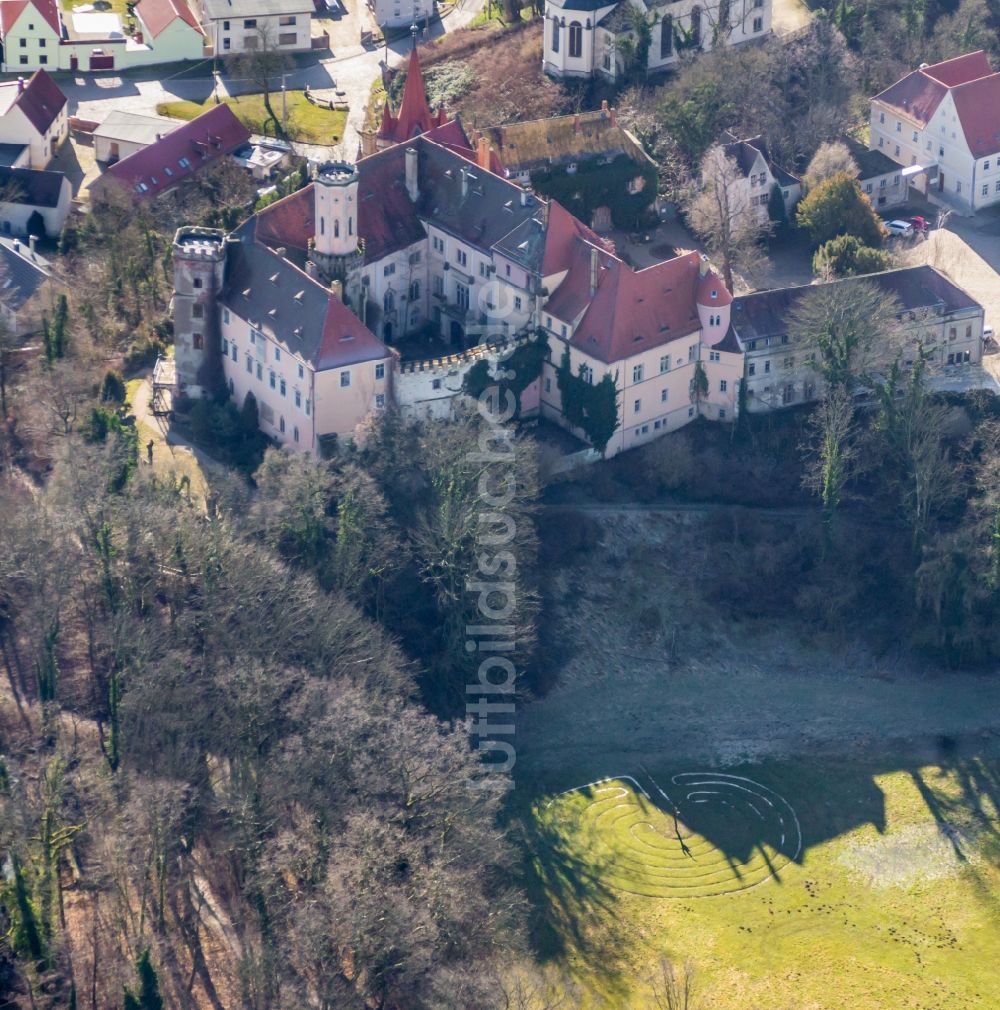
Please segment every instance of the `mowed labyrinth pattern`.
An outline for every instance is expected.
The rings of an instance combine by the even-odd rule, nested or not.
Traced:
[[[583,868],[603,885],[640,896],[686,898],[720,895],[749,889],[771,878],[801,853],[802,833],[795,811],[782,796],[749,778],[713,772],[676,773],[663,786],[646,773],[649,790],[631,775],[605,779],[561,793],[547,804],[545,813],[560,837],[572,840]]]

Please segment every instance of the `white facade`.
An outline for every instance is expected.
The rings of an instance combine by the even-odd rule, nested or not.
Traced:
[[[240,15],[234,12],[219,16],[214,5],[205,4],[203,8],[205,27],[217,55],[222,56],[234,55],[261,48],[263,36],[269,48],[284,52],[311,51],[311,17],[314,5],[302,3],[290,5],[287,12],[271,14],[265,8],[255,9],[252,14]]]
[[[627,71],[621,41],[634,37],[629,7],[645,15],[651,27],[651,39],[646,66],[647,73],[663,70],[675,65],[684,50],[708,51],[719,45],[735,45],[765,37],[771,30],[772,0],[676,0],[659,4],[652,0],[623,0],[609,4],[593,0],[546,0],[542,69],[552,77],[588,77],[598,73],[612,80],[619,80]]]
[[[17,162],[33,169],[44,169],[52,159],[68,135],[68,103],[64,102],[63,106],[44,132],[40,132],[17,104],[16,97],[29,86],[22,78],[17,81],[0,85],[0,107],[5,109],[0,115],[0,144],[25,145],[28,149],[27,160]]]
[[[434,15],[435,9],[435,0],[367,0],[368,5],[376,24],[383,28],[393,28],[408,27],[414,23],[419,26]]]
[[[920,173],[910,182],[926,195],[936,194],[951,204],[973,211],[1000,203],[1000,140],[993,134],[989,139],[994,142],[996,150],[984,157],[973,157],[952,97],[949,91],[942,100],[926,125],[877,99],[871,100],[869,146],[880,151],[904,168],[917,165],[937,165],[936,174]],[[997,110],[997,123],[1000,130],[1000,110]]]
[[[46,235],[54,238],[60,235],[70,210],[72,199],[72,189],[68,180],[64,176],[59,186],[58,200],[52,206],[36,205],[30,202],[12,202],[0,201],[0,235],[26,237],[28,224],[33,213],[37,211],[43,219]]]

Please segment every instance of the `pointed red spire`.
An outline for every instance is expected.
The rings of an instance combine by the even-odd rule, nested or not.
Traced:
[[[378,139],[390,140],[394,140],[396,121],[391,113],[388,98],[383,106],[381,122],[377,135]]]
[[[429,107],[417,49],[415,46],[410,55],[407,75],[396,125],[395,138],[400,143],[410,139],[417,134],[427,132],[435,126],[439,124],[432,115]]]

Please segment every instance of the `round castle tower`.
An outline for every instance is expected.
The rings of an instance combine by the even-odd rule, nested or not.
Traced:
[[[358,175],[355,165],[341,162],[328,162],[318,168],[313,182],[315,227],[312,256],[320,272],[329,278],[336,278],[346,282],[350,272],[360,266],[358,226]]]
[[[225,268],[226,246],[225,232],[215,229],[184,227],[176,232],[172,247],[174,281],[173,314],[177,393],[197,399],[209,393],[220,372],[220,347],[217,297],[223,287]]]

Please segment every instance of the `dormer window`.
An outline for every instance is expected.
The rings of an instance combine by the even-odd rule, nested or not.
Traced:
[[[713,289],[711,292],[711,297],[713,300],[718,298],[718,294],[717,290]]]

